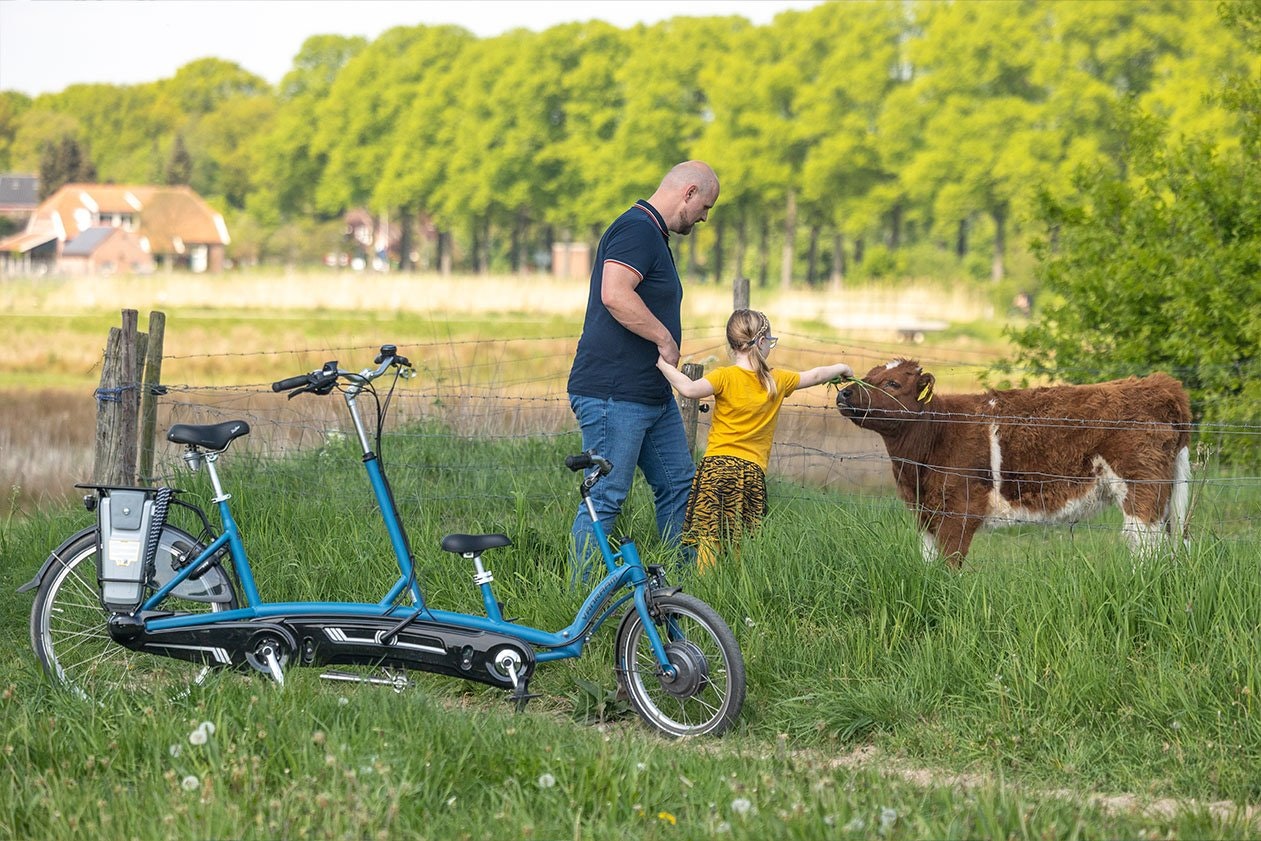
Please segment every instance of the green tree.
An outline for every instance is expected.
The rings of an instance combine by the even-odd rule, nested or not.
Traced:
[[[307,39],[294,59],[292,68],[280,82],[277,109],[274,118],[267,127],[256,132],[252,140],[256,172],[248,202],[251,211],[261,224],[277,225],[280,220],[315,213],[314,192],[327,159],[313,148],[314,137],[320,125],[313,119],[342,68],[366,47],[368,41],[361,37],[318,35]]]
[[[348,62],[338,75],[317,113],[319,127],[312,141],[312,151],[326,160],[315,194],[316,207],[323,213],[338,213],[355,206],[369,205],[377,212],[396,207],[395,217],[406,220],[437,204],[433,193],[446,179],[446,150],[442,144],[453,110],[464,106],[452,98],[454,83],[450,75],[474,37],[463,28],[418,26],[392,28]],[[411,250],[404,244],[403,263],[408,264]]]
[[[168,185],[186,185],[190,183],[193,167],[193,162],[181,134],[176,134],[173,143],[171,152],[166,166],[164,182]]]
[[[64,135],[57,141],[46,144],[42,150],[39,169],[39,195],[41,199],[47,198],[67,183],[96,182],[97,174],[88,152],[72,135]]]
[[[17,136],[21,115],[31,107],[32,99],[27,95],[12,91],[0,91],[0,171],[8,172],[14,170],[14,146]]]
[[[1042,302],[1035,321],[1011,334],[1018,351],[1003,369],[1023,368],[1031,375],[1081,382],[1164,369],[1179,377],[1190,390],[1195,411],[1207,434],[1215,425],[1261,423],[1261,158],[1246,150],[1217,151],[1214,138],[1201,138],[1170,148],[1163,140],[1164,125],[1148,117],[1136,116],[1127,122],[1127,154],[1119,167],[1082,168],[1075,180],[1076,192],[1067,198],[1044,197],[1042,215],[1055,239],[1037,244]],[[1222,441],[1227,459],[1261,459],[1261,444],[1252,436],[1227,436]]]
[[[877,130],[880,112],[892,91],[901,84],[899,43],[905,30],[901,7],[893,1],[855,4],[825,4],[807,13],[803,18],[818,52],[812,73],[803,82],[801,124],[812,133],[802,171],[802,199],[813,230],[825,225],[834,231],[832,281],[839,284],[844,274],[844,236],[856,240],[878,228],[882,208],[875,198],[877,189],[893,181],[896,175],[885,168],[881,153],[882,139]]]

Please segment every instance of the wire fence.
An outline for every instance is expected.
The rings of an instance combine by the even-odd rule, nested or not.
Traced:
[[[466,475],[505,469],[501,452],[477,454],[476,442],[555,442],[554,447],[523,447],[514,453],[510,468],[520,479],[518,487],[530,487],[531,477],[540,476],[538,506],[554,503],[552,487],[540,477],[556,475],[562,455],[580,448],[580,439],[565,390],[565,379],[572,356],[572,337],[497,339],[398,347],[417,365],[418,377],[400,383],[392,398],[386,448],[395,454],[409,451],[388,442],[415,436],[437,437],[442,458],[426,457],[423,464],[391,458],[390,469],[417,477],[459,470]],[[378,348],[366,346],[236,353],[228,360],[196,356],[166,358],[167,393],[160,404],[159,431],[174,423],[211,423],[246,419],[253,432],[232,447],[262,459],[282,458],[297,452],[319,448],[356,434],[339,397],[289,399],[270,390],[270,381],[317,369],[328,359],[340,359],[343,368],[365,367]],[[890,461],[881,439],[844,418],[835,407],[835,388],[823,386],[796,392],[784,401],[771,458],[772,506],[797,503],[844,506],[851,516],[875,519],[906,508],[896,495]],[[1261,479],[1223,465],[1217,457],[1226,438],[1260,434],[1254,425],[1197,427],[1192,432],[1192,538],[1250,542],[1255,531]],[[847,361],[860,376],[873,366],[911,353],[916,347],[829,341],[789,334],[782,337],[775,364],[798,370],[838,361]],[[927,354],[918,360],[937,375],[939,391],[981,391],[980,378],[994,360],[991,353],[964,348]],[[270,372],[267,379],[239,385],[206,387],[168,382],[186,373],[191,383],[200,367],[225,365],[229,367]],[[711,366],[726,363],[721,333],[685,335],[685,359]],[[182,466],[179,449],[159,439],[155,474],[178,485]],[[1071,526],[1075,533],[1096,530],[1117,531],[1119,515],[1102,515]],[[357,461],[345,460],[347,499],[362,498]],[[1052,427],[1080,421],[1066,418],[1018,418],[1014,422]],[[696,431],[698,452],[707,440],[712,415],[701,413]],[[485,504],[515,504],[518,499],[488,497]],[[429,495],[425,504],[442,505],[443,497]],[[1046,476],[1048,482],[1076,477]],[[976,422],[969,417],[944,422]]]

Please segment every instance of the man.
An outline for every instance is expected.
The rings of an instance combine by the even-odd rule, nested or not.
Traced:
[[[682,286],[669,245],[671,232],[686,236],[696,224],[705,220],[718,198],[719,182],[713,170],[701,161],[687,161],[671,168],[649,200],[639,200],[608,227],[601,239],[594,264],[584,325],[568,383],[570,402],[581,429],[584,451],[593,449],[613,463],[614,470],[592,490],[591,498],[601,524],[609,535],[629,491],[637,465],[653,490],[658,531],[664,542],[678,544],[694,466],[679,411],[668,382],[656,367],[658,354],[674,365],[680,358]],[[584,579],[600,561],[587,510],[581,505],[572,527],[575,579]]]

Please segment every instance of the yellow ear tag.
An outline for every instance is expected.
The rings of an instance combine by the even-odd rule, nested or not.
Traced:
[[[932,383],[928,383],[922,390],[917,397],[917,401],[924,403],[931,402],[932,396]]]

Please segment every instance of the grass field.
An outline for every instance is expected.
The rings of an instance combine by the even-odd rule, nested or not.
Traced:
[[[887,494],[780,478],[772,482],[772,513],[760,533],[714,575],[679,579],[731,623],[748,661],[749,699],[734,732],[719,740],[671,742],[649,732],[613,697],[612,632],[606,627],[581,661],[543,666],[531,687],[544,695],[516,716],[495,691],[424,675],[406,692],[321,682],[314,673],[294,669],[283,691],[257,675],[221,675],[184,696],[165,686],[90,705],[54,689],[40,673],[26,638],[30,596],[15,593],[63,536],[91,522],[88,513],[52,496],[0,520],[0,745],[0,838],[838,838],[1254,838],[1261,834],[1261,588],[1253,540],[1212,524],[1246,522],[1261,501],[1251,489],[1210,484],[1194,510],[1200,539],[1175,559],[1137,563],[1120,547],[1119,518],[1076,530],[1017,530],[984,536],[959,574],[922,563],[908,513]],[[490,302],[509,293],[465,280],[429,300],[420,281],[400,285],[398,309],[373,306],[386,293],[359,280],[263,279],[243,284],[86,288],[0,286],[0,321],[15,347],[0,426],[0,460],[23,450],[25,477],[66,465],[43,450],[69,449],[81,398],[57,396],[96,386],[93,368],[118,306],[164,307],[168,317],[168,382],[182,384],[169,409],[219,399],[225,412],[258,412],[265,384],[336,351],[349,362],[389,339],[465,393],[502,386],[543,395],[547,414],[579,328],[580,303],[529,313],[492,308],[460,317],[459,300]],[[576,500],[573,478],[559,463],[579,442],[561,414],[544,435],[521,432],[538,419],[483,414],[469,401],[456,427],[420,419],[427,391],[397,405],[404,424],[383,451],[432,603],[472,611],[480,606],[463,561],[436,550],[442,533],[503,530],[515,544],[485,556],[509,613],[543,627],[565,626],[578,604],[568,588],[563,548]],[[229,452],[223,470],[265,597],[378,599],[391,570],[355,456],[325,417],[326,403],[307,418],[279,424],[276,445]],[[772,314],[788,366],[804,367],[836,357],[879,361],[903,350],[891,335],[832,335],[826,309],[867,312],[861,295],[756,298]],[[962,317],[962,325],[914,350],[937,362],[950,382],[975,388],[974,363],[993,357],[995,337]],[[712,354],[730,300],[713,289],[693,291],[684,353]],[[619,525],[656,561],[650,500],[638,486]],[[802,408],[799,435],[816,443],[834,430],[824,393]],[[203,504],[212,494],[201,477],[175,473],[174,453],[165,454],[171,474]],[[943,295],[916,312],[921,318],[957,305]],[[322,308],[286,308],[284,303],[314,299]]]
[[[139,837],[701,838],[719,835],[746,838],[1249,838],[1259,831],[1254,805],[1261,799],[1261,658],[1255,645],[1261,607],[1254,555],[1237,542],[1198,546],[1174,562],[1135,563],[1110,533],[995,536],[979,543],[962,574],[924,565],[901,507],[777,485],[765,529],[715,575],[679,580],[730,620],[748,661],[750,699],[734,732],[720,740],[674,743],[652,734],[613,699],[610,628],[603,631],[580,662],[545,665],[531,687],[545,696],[515,716],[495,691],[424,675],[406,692],[325,683],[299,669],[280,690],[259,676],[224,675],[182,698],[147,689],[94,706],[53,690],[39,673],[25,639],[29,596],[14,593],[58,538],[88,520],[84,511],[45,511],[9,525],[0,544],[5,687],[2,696],[5,769],[0,775],[0,837]],[[533,441],[470,440],[428,429],[396,435],[386,455],[432,603],[465,611],[480,605],[463,560],[436,551],[437,537],[452,530],[505,531],[515,543],[486,557],[508,611],[543,627],[562,627],[578,603],[568,589],[563,547],[577,494],[559,459],[578,444],[573,436]],[[275,599],[378,597],[391,565],[368,506],[355,504],[357,459],[344,441],[282,461],[239,458],[223,469],[266,596]],[[622,528],[646,541],[648,561],[664,559],[651,542],[651,504],[637,488]],[[204,501],[211,495],[203,480],[180,482]],[[472,473],[459,466],[496,463],[516,468]]]

